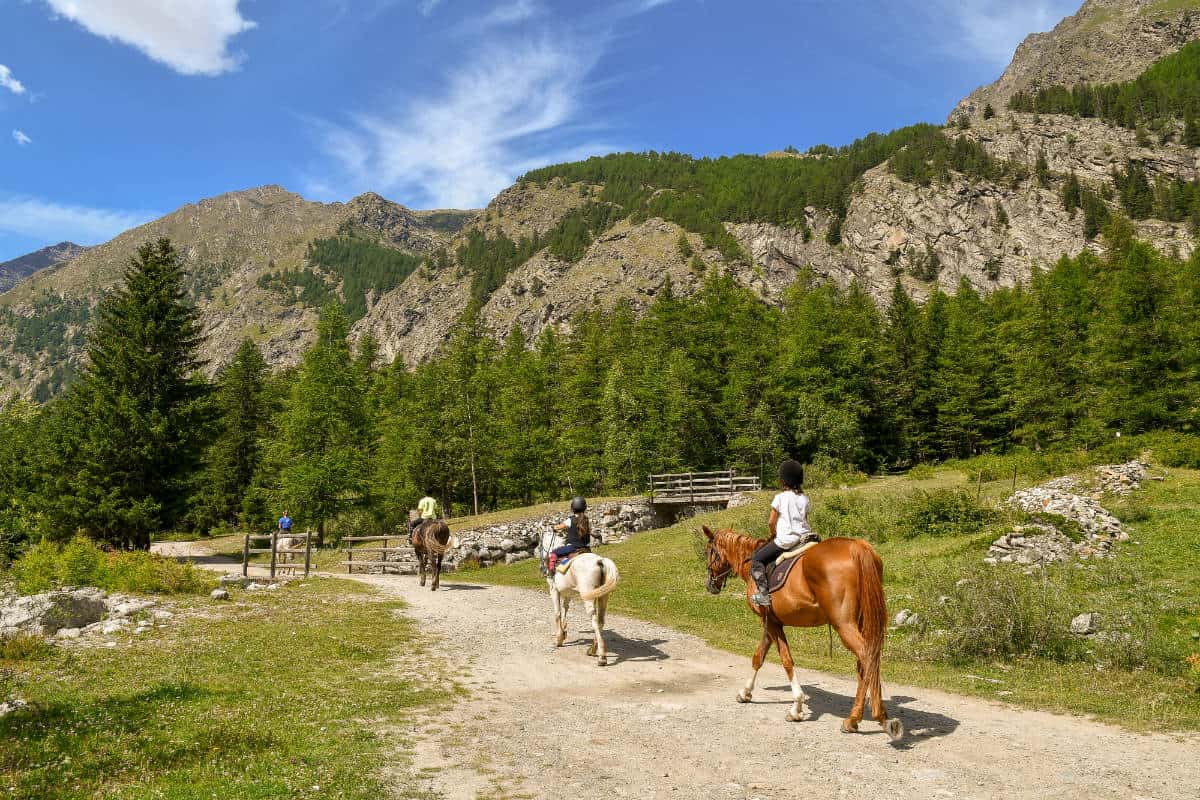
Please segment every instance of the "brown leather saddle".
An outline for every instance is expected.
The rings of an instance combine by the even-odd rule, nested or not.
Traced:
[[[802,556],[810,549],[820,542],[818,541],[809,541],[781,554],[776,560],[768,577],[768,592],[773,594],[785,585],[792,570],[800,561]]]

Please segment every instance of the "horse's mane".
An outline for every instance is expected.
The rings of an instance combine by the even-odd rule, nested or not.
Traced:
[[[746,534],[740,533],[732,529],[727,529],[714,532],[715,540],[725,555],[729,564],[736,570],[752,555],[755,550],[763,544],[764,540]]]

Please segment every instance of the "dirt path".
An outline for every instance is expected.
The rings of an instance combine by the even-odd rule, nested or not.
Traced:
[[[872,723],[863,721],[863,734],[849,736],[838,731],[855,691],[851,681],[819,672],[801,671],[814,718],[801,724],[784,721],[790,695],[781,667],[765,667],[751,705],[735,704],[734,695],[748,675],[748,658],[712,649],[694,637],[636,620],[612,615],[607,626],[611,666],[600,670],[587,656],[583,607],[572,609],[575,636],[560,650],[552,648],[549,597],[526,590],[447,581],[437,594],[419,588],[412,577],[354,576],[406,601],[422,629],[440,638],[443,653],[467,652],[469,662],[459,674],[471,692],[416,745],[416,764],[431,790],[451,800],[474,800],[482,797],[589,798],[870,798],[914,796],[956,798],[1120,798],[1130,800],[1194,798],[1200,790],[1200,738],[1138,735],[1081,719],[1016,709],[985,701],[885,683],[893,715],[899,714],[910,733],[897,747]]]

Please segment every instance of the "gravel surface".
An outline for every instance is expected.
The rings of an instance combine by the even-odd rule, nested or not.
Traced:
[[[736,704],[734,697],[749,673],[749,650],[744,657],[709,648],[699,639],[641,621],[610,615],[606,632],[611,666],[601,669],[587,655],[587,626],[581,603],[572,605],[572,632],[564,648],[554,650],[549,595],[520,589],[447,581],[437,593],[418,588],[415,577],[353,576],[407,602],[422,630],[440,639],[438,649],[463,667],[455,673],[470,694],[428,728],[414,750],[415,765],[428,789],[450,800],[484,797],[589,798],[857,798],[904,797],[1164,800],[1195,797],[1200,790],[1200,738],[1137,734],[1079,718],[1022,710],[991,702],[891,684],[884,680],[891,715],[901,717],[909,733],[897,746],[868,718],[857,735],[838,730],[852,703],[854,683],[842,677],[800,670],[812,713],[809,721],[791,724],[783,719],[791,697],[781,666],[765,666],[751,705]]]

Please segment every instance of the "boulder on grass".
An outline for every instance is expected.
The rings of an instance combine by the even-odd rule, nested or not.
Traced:
[[[99,621],[107,611],[104,592],[96,588],[86,587],[77,589],[64,589],[34,595],[11,598],[0,604],[0,637],[9,636],[21,633],[50,636],[65,628],[81,628]]]

